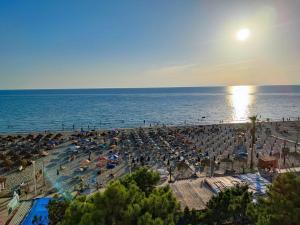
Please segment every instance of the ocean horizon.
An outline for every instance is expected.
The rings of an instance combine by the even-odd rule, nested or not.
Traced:
[[[52,131],[88,129],[100,129],[131,128],[143,126],[157,125],[212,124],[222,122],[247,122],[250,115],[258,115],[261,119],[281,120],[283,116],[296,119],[300,116],[300,85],[275,85],[271,86],[227,86],[205,87],[171,87],[149,88],[126,88],[72,89],[54,89],[0,90],[0,132],[3,133]]]
[[[197,86],[176,86],[168,87],[164,86],[160,87],[100,87],[96,88],[96,87],[89,88],[85,87],[71,88],[23,88],[25,89],[19,88],[15,89],[11,88],[7,89],[0,89],[0,92],[13,92],[18,91],[16,92],[39,91],[68,91],[89,90],[141,90],[145,90],[150,89],[154,90],[163,89],[213,89],[219,89],[223,88],[224,90],[229,87],[240,86],[247,86],[251,87],[262,88],[260,91],[266,92],[268,90],[282,90],[283,92],[292,91],[299,91],[300,84],[290,85],[282,85],[276,84],[274,85],[219,85]]]

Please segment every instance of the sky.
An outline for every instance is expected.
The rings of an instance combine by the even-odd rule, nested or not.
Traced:
[[[101,88],[199,86],[300,84],[300,1],[296,0],[259,1],[253,0],[171,0],[118,0],[105,1],[97,0],[0,0],[0,89],[84,88]],[[242,42],[236,39],[235,34],[242,27],[250,30],[249,38]]]

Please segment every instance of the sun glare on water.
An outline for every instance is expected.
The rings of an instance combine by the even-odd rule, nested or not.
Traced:
[[[246,121],[250,115],[249,108],[251,105],[253,100],[253,96],[252,94],[254,90],[254,86],[232,86],[230,87],[229,88],[229,93],[230,93],[229,97],[229,101],[232,108],[232,118],[233,122],[239,122]]]

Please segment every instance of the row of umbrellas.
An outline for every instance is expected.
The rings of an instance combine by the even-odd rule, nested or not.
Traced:
[[[111,155],[107,157],[103,156],[99,156],[96,161],[97,161],[96,166],[98,167],[102,167],[107,164],[108,164],[109,161],[114,161],[118,160],[119,156],[116,154],[111,154]],[[80,162],[80,166],[84,167],[89,165],[91,162],[90,160],[86,159],[85,159]]]

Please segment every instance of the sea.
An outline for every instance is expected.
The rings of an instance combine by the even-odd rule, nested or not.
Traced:
[[[289,86],[239,86],[217,87],[187,87],[165,88],[133,88],[111,89],[70,89],[24,90],[0,90],[0,133],[13,133],[55,131],[129,128],[167,125],[194,125],[224,123],[234,123],[247,122],[249,116],[257,115],[262,120],[268,119],[272,121],[282,120],[282,118],[298,119],[300,115],[300,85],[291,85]]]

